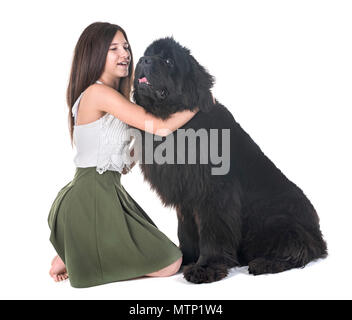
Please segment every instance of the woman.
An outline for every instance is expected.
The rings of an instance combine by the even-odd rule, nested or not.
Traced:
[[[117,25],[97,22],[90,25],[83,31],[75,48],[67,94],[67,101],[69,108],[69,116],[71,143],[75,142],[77,153],[74,159],[76,167],[75,178],[60,190],[51,207],[48,220],[51,231],[50,240],[58,254],[53,260],[50,275],[58,282],[68,277],[72,287],[88,287],[143,276],[171,276],[179,270],[182,260],[182,254],[178,247],[160,231],[143,210],[120,184],[120,176],[131,168],[123,160],[129,152],[128,146],[129,138],[127,134],[128,125],[145,130],[145,121],[152,121],[151,133],[173,131],[182,126],[194,116],[195,112],[185,111],[176,113],[167,120],[162,120],[146,113],[142,107],[130,102],[130,95],[133,78],[133,56],[125,31]]]

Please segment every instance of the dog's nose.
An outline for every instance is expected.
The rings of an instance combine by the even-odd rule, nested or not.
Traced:
[[[139,63],[144,64],[151,64],[151,58],[149,57],[141,57],[139,61]]]

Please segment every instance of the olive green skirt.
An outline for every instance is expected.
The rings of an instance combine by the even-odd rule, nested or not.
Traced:
[[[49,226],[51,230],[50,240],[58,254],[65,263],[71,286],[79,288],[89,287],[117,281],[135,278],[161,269],[171,264],[180,258],[182,254],[178,247],[164,234],[159,230],[150,218],[128,193],[120,183],[120,173],[113,171],[106,171],[102,174],[97,173],[95,166],[87,168],[76,168],[74,179],[62,188],[58,193],[51,207],[48,218]]]

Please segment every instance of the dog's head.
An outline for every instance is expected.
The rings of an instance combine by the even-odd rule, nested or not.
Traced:
[[[187,109],[192,110],[197,107],[202,111],[208,111],[213,105],[211,90],[215,79],[207,72],[205,68],[198,63],[190,53],[190,50],[182,46],[171,37],[167,37],[155,41],[148,47],[136,65],[133,96],[136,103],[142,106],[149,112],[161,118],[165,119],[175,112]]]

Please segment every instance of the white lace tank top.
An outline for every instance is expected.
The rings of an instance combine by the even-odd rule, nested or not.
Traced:
[[[117,171],[121,173],[125,165],[128,166],[130,159],[130,153],[129,149],[130,137],[128,134],[128,125],[112,115],[107,113],[97,120],[86,124],[76,125],[76,121],[80,100],[84,92],[82,92],[72,107],[72,114],[74,118],[74,124],[73,137],[76,147],[77,152],[74,158],[75,167],[96,167],[96,171],[101,174],[108,170]],[[96,80],[96,83],[103,84],[102,82]]]

